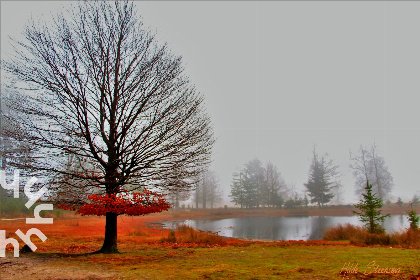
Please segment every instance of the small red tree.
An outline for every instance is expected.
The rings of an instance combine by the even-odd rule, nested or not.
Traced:
[[[78,206],[74,202],[76,201],[62,201],[62,204],[57,205],[59,208],[67,210],[76,211],[76,214],[86,215],[108,216],[111,212],[115,218],[119,215],[137,216],[166,211],[171,207],[160,194],[144,189],[143,193],[137,192],[129,193],[127,190],[123,191],[118,194],[108,194],[102,195],[96,194],[88,195],[88,201]],[[117,244],[117,223],[106,223],[106,231],[116,233],[114,234],[109,234],[105,236],[104,244]],[[97,252],[103,252],[101,250]]]
[[[149,191],[145,189],[143,193],[137,192],[130,193],[127,191],[123,192],[118,195],[112,194],[99,195],[97,194],[89,195],[88,200],[90,201],[78,207],[73,204],[65,204],[65,203],[58,205],[59,208],[67,210],[76,211],[76,214],[87,215],[106,216],[106,212],[111,212],[117,215],[123,215],[136,216],[167,211],[170,207],[170,205],[163,196],[155,192]]]

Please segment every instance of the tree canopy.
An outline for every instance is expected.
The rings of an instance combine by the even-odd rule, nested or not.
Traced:
[[[125,215],[135,209],[154,198],[159,201],[159,192],[192,187],[194,182],[193,177],[205,170],[209,162],[214,141],[211,123],[203,105],[203,96],[198,92],[185,75],[181,57],[171,53],[167,44],[158,44],[153,34],[145,29],[132,3],[128,1],[81,1],[71,10],[56,16],[52,25],[41,21],[33,22],[25,28],[25,41],[15,43],[15,57],[3,63],[4,67],[20,84],[25,83],[31,90],[20,90],[19,94],[24,95],[26,102],[16,102],[18,95],[12,95],[9,101],[10,106],[19,113],[15,119],[28,134],[24,140],[34,149],[32,162],[15,166],[32,170],[34,175],[44,178],[43,182],[48,185],[54,200],[58,203],[79,209],[88,204],[103,205],[107,199],[127,202]],[[117,214],[123,214],[111,207],[103,211],[106,216],[105,242],[100,252],[117,252],[116,242]],[[136,197],[147,196],[144,200],[133,201],[132,194],[126,196],[126,191],[139,193]]]

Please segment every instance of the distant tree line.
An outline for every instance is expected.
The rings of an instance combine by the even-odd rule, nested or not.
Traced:
[[[259,159],[253,159],[245,164],[242,170],[233,174],[233,178],[231,186],[231,201],[243,208],[257,208],[262,206],[269,207],[281,207],[284,203],[287,197],[288,189],[277,167],[270,162],[268,162],[264,167]]]
[[[342,187],[337,177],[339,177],[338,166],[334,165],[333,161],[328,159],[328,155],[318,155],[314,147],[312,162],[310,166],[308,180],[304,194],[300,195],[294,188],[288,187],[281,175],[277,167],[268,161],[264,167],[259,159],[254,159],[244,164],[244,168],[239,172],[233,174],[233,178],[231,186],[231,201],[243,208],[274,207],[294,208],[299,207],[306,206],[310,203],[316,203],[321,207],[330,201],[335,195],[337,189]]]
[[[178,191],[173,191],[167,195],[168,199],[172,206],[172,208],[184,208],[187,201],[191,200],[193,204],[190,206],[197,208],[213,208],[220,204],[223,200],[223,193],[220,187],[219,179],[216,174],[213,170],[210,169],[205,172],[201,174],[196,178],[195,185],[193,189],[186,189],[178,188]]]
[[[307,206],[311,203],[319,206],[320,208],[331,202],[339,205],[342,201],[342,194],[343,188],[340,181],[341,173],[338,166],[329,157],[327,153],[319,154],[314,146],[313,152],[308,174],[308,180],[304,185],[304,190],[301,194],[292,188],[288,187],[285,182],[276,166],[269,162],[264,165],[257,158],[245,163],[241,170],[233,174],[230,197],[231,201],[242,208],[275,207],[293,208]],[[357,153],[353,155],[350,152],[350,157],[351,163],[350,167],[353,171],[353,175],[355,180],[355,192],[360,198],[368,181],[372,186],[372,191],[377,197],[383,201],[390,198],[391,191],[394,185],[393,178],[386,165],[383,157],[378,154],[375,144],[370,147],[361,146]],[[413,204],[419,203],[419,198],[415,195],[412,200]],[[402,204],[401,198],[396,204]]]
[[[294,187],[292,187],[289,192],[290,193],[289,197],[285,202],[283,206],[286,209],[292,209],[302,207],[306,207],[310,204],[309,203],[308,197],[305,191],[303,195],[302,195],[295,191]]]

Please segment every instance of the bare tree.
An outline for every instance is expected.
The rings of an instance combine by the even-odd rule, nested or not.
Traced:
[[[207,195],[206,195],[208,203],[210,204],[210,208],[214,208],[216,204],[217,204],[223,201],[222,200],[223,193],[220,187],[220,184],[219,179],[214,171],[210,170],[209,170],[206,175],[206,185]]]
[[[358,153],[354,157],[350,152],[350,157],[353,163],[349,166],[353,169],[353,175],[355,179],[356,189],[356,194],[361,195],[364,191],[364,185],[365,187],[368,181],[373,187],[373,192],[377,194],[380,199],[384,200],[390,197],[390,194],[393,187],[393,178],[386,165],[384,158],[378,155],[376,145],[374,144],[369,148],[360,146]]]
[[[344,195],[343,190],[343,186],[340,184],[338,184],[333,186],[332,191],[334,195],[333,199],[330,201],[334,204],[339,205],[343,203],[344,202],[343,199]]]
[[[178,191],[173,191],[168,194],[169,198],[169,200],[172,206],[170,207],[177,209],[179,209],[181,206],[181,202],[185,202],[186,201],[190,198],[191,194],[191,192],[190,191],[180,190]]]
[[[218,203],[222,201],[222,191],[220,187],[218,178],[216,174],[213,170],[209,170],[203,174],[200,179],[195,190],[193,198],[197,209],[200,203],[203,208],[207,208],[208,204],[210,204],[210,208],[212,208]]]
[[[28,102],[11,104],[20,112],[18,120],[30,134],[25,140],[36,149],[32,163],[20,167],[30,169],[49,180],[51,192],[59,195],[55,199],[65,198],[65,203],[71,203],[76,207],[86,203],[85,196],[93,192],[105,195],[116,195],[124,191],[142,190],[145,186],[164,189],[190,188],[195,180],[190,179],[207,168],[214,140],[210,120],[203,107],[203,96],[198,93],[184,74],[181,57],[173,55],[166,44],[161,45],[155,42],[154,35],[144,29],[132,3],[127,1],[83,1],[74,9],[55,17],[54,25],[38,22],[28,25],[25,32],[26,40],[15,45],[15,56],[2,65],[15,78],[31,87],[32,91],[25,91]],[[107,211],[104,243],[100,251],[106,253],[117,252],[117,213]],[[77,168],[68,168],[70,155]],[[171,179],[179,182],[181,177],[182,184],[170,184]],[[75,193],[79,198],[71,200]]]

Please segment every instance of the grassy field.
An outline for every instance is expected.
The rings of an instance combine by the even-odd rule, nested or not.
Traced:
[[[80,255],[45,253],[45,252],[28,255],[19,258],[20,263],[9,263],[9,267],[0,266],[2,279],[16,279],[18,275],[22,279],[344,279],[340,274],[341,270],[359,265],[359,274],[349,274],[350,278],[360,278],[365,271],[371,278],[377,264],[381,268],[396,268],[402,273],[393,275],[376,273],[373,279],[407,279],[419,271],[418,254],[415,250],[396,248],[372,247],[352,247],[344,245],[316,245],[276,243],[267,244],[257,243],[252,243],[245,246],[232,246],[209,248],[196,247],[139,245],[135,251],[126,251],[120,254],[108,255]]]
[[[205,212],[188,213],[188,211],[177,211],[142,217],[120,217],[118,237],[120,254],[107,255],[90,253],[100,248],[103,239],[104,225],[104,218],[66,216],[54,220],[54,225],[36,225],[49,238],[44,243],[36,238],[31,239],[39,247],[35,253],[21,254],[21,258],[13,258],[10,246],[6,258],[0,258],[0,279],[346,279],[409,279],[420,272],[420,258],[418,249],[394,248],[382,246],[366,247],[352,246],[348,242],[304,241],[253,242],[235,239],[226,239],[187,230],[176,232],[176,242],[167,242],[169,231],[151,225],[170,219],[181,219],[189,215],[199,216]],[[13,232],[20,228],[24,233],[34,225],[26,225],[24,219],[15,221],[0,221],[0,230],[6,230],[7,236],[17,238]],[[396,274],[384,273],[386,269],[400,272]]]

